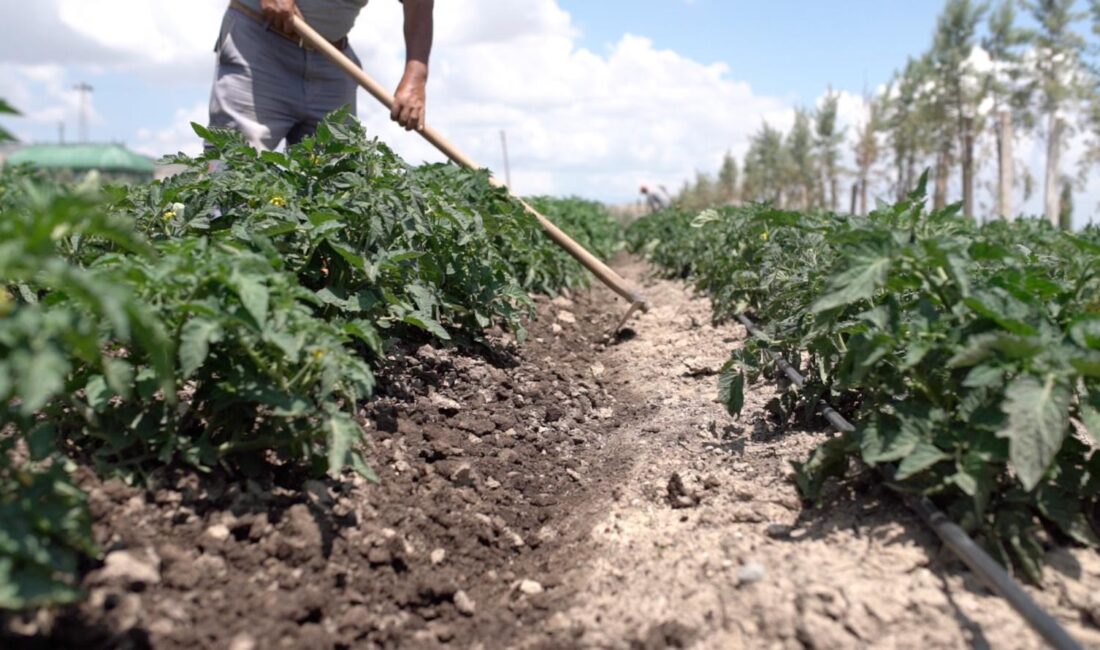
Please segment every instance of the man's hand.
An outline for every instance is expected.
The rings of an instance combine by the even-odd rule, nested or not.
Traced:
[[[395,93],[395,102],[390,117],[407,130],[422,130],[425,124],[426,86],[428,75],[428,65],[432,44],[434,23],[433,18],[434,0],[403,0],[404,8],[404,30],[406,49],[406,63],[404,75]]]
[[[297,6],[295,0],[261,0],[261,7],[264,17],[271,21],[272,26],[277,30],[286,34],[294,34],[296,33],[293,27],[293,17],[302,15]]]
[[[415,61],[410,61],[406,66],[405,72],[395,93],[395,101],[391,114],[391,118],[407,130],[422,130],[425,124],[426,100],[427,66]]]

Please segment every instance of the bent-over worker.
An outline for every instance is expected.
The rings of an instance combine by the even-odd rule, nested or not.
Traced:
[[[652,190],[647,185],[642,185],[639,190],[646,202],[647,206],[651,213],[660,212],[668,207],[668,201],[658,193]]]
[[[322,117],[346,104],[355,113],[357,83],[321,53],[306,44],[293,29],[292,17],[297,15],[358,64],[358,60],[348,43],[348,34],[368,0],[230,0],[216,45],[217,63],[210,103],[209,126],[236,129],[257,149],[274,150],[283,140],[292,145],[313,134]],[[426,87],[433,32],[433,0],[404,0],[405,71],[396,91],[392,119],[408,130],[423,128],[425,120]]]

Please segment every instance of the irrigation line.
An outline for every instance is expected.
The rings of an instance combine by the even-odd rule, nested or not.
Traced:
[[[933,529],[943,543],[949,548],[995,593],[1007,601],[1021,616],[1050,646],[1059,650],[1080,650],[1081,646],[1061,625],[1055,618],[1042,609],[1004,569],[991,557],[960,527],[949,520],[928,498],[897,491],[903,500],[928,525]],[[819,411],[838,432],[845,433],[855,432],[855,427],[822,399],[819,403]],[[805,378],[793,366],[776,354],[769,351],[769,355],[788,379],[801,390],[805,385]],[[745,315],[737,315],[738,319],[752,335],[766,342],[771,340]],[[893,469],[882,471],[888,481],[893,479]]]

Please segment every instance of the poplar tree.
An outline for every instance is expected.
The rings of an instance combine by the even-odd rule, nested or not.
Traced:
[[[981,128],[979,112],[986,90],[986,84],[971,64],[971,56],[975,48],[977,30],[986,10],[985,6],[966,0],[948,0],[938,21],[931,56],[941,96],[944,131],[954,131],[961,174],[963,213],[974,217],[974,182],[975,170],[974,147]]]
[[[826,207],[834,212],[838,210],[839,159],[841,146],[845,137],[846,129],[838,128],[839,95],[830,88],[815,115],[815,127],[814,144],[816,157],[819,167],[820,188],[819,197]]]
[[[1038,25],[1031,41],[1035,51],[1033,84],[1038,95],[1038,108],[1045,117],[1047,154],[1044,182],[1044,215],[1054,226],[1060,226],[1061,202],[1063,190],[1061,164],[1065,141],[1073,126],[1067,118],[1078,106],[1088,87],[1082,64],[1084,40],[1074,29],[1074,24],[1085,16],[1075,10],[1075,0],[1024,0],[1024,6]]]
[[[738,198],[738,193],[739,171],[737,162],[731,152],[727,151],[724,157],[718,176],[718,192],[719,200],[724,204],[730,204],[736,202]]]
[[[1013,191],[1016,183],[1014,145],[1017,126],[1030,126],[1031,121],[1028,106],[1027,89],[1021,82],[1024,73],[1020,48],[1027,43],[1030,37],[1028,32],[1016,26],[1016,15],[1014,2],[1007,0],[1000,3],[990,14],[987,26],[987,35],[983,40],[982,46],[990,56],[992,67],[988,81],[989,93],[993,103],[992,119],[997,151],[997,169],[995,216],[1002,219],[1007,219],[1014,215]]]
[[[785,141],[785,164],[784,175],[790,207],[806,210],[814,205],[817,183],[817,170],[815,162],[813,134],[811,127],[811,116],[805,109],[799,108],[796,112],[793,126]]]

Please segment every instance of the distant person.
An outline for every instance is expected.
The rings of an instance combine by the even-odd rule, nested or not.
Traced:
[[[303,42],[292,26],[292,16],[298,16],[358,64],[358,59],[348,44],[348,35],[367,0],[230,0],[215,49],[218,56],[210,103],[209,126],[236,129],[257,149],[274,150],[284,139],[289,146],[313,134],[321,118],[346,104],[355,113],[357,83],[322,54]],[[433,0],[404,0],[404,34],[407,57],[403,76],[396,90],[392,119],[408,130],[421,129],[425,125],[426,87],[433,34]]]
[[[651,213],[658,212],[668,208],[669,202],[657,192],[652,190],[647,185],[641,185],[640,190]]]

